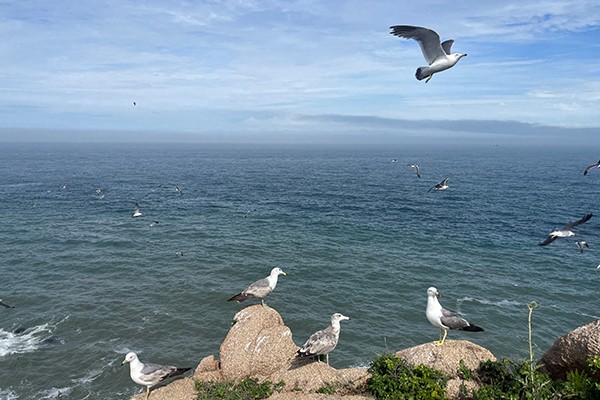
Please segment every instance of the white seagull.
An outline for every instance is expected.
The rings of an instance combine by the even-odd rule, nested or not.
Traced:
[[[448,187],[449,187],[447,183],[449,179],[450,178],[445,178],[445,179],[440,182],[441,183],[436,184],[430,188],[427,192],[429,192],[432,190],[434,190],[439,191],[448,189]]]
[[[574,236],[576,234],[572,232],[573,228],[588,221],[594,214],[590,213],[583,216],[580,220],[567,224],[558,230],[555,230],[549,233],[546,239],[542,242],[537,245],[541,246],[545,246],[551,243],[558,238]]]
[[[455,40],[447,40],[441,43],[439,35],[434,31],[428,28],[403,25],[390,26],[392,36],[393,35],[407,39],[413,39],[418,41],[425,59],[430,66],[419,67],[416,71],[416,79],[421,80],[427,78],[426,82],[430,81],[435,73],[451,68],[463,57],[468,55],[463,53],[451,53],[451,48]]]
[[[136,383],[140,385],[146,386],[146,394],[145,398],[148,399],[150,392],[150,388],[155,385],[168,378],[180,375],[192,369],[190,368],[179,368],[172,366],[153,364],[146,364],[142,363],[134,352],[129,352],[122,363],[122,365],[129,363],[130,367],[130,378]]]
[[[430,323],[436,327],[440,328],[440,340],[433,343],[438,346],[443,345],[449,329],[454,330],[461,330],[475,332],[485,331],[480,327],[471,324],[457,314],[443,308],[437,298],[441,295],[434,286],[427,289],[427,301],[426,316]],[[442,331],[444,332],[442,338]]]
[[[142,214],[141,209],[138,203],[136,201],[135,205],[136,207],[132,216],[134,218],[140,217]]]
[[[575,242],[578,247],[580,251],[580,253],[582,253],[584,252],[584,248],[589,248],[589,244],[587,242],[583,241],[577,241]]]
[[[416,174],[418,178],[420,178],[420,174],[419,165],[417,164],[408,164],[409,167],[414,169]]]
[[[327,364],[329,365],[328,353],[334,350],[338,343],[340,331],[340,320],[350,320],[350,318],[339,313],[336,313],[331,316],[331,321],[328,327],[313,334],[309,338],[300,349],[296,353],[297,357],[311,356],[316,355],[316,356],[325,355]]]
[[[277,284],[279,274],[280,275],[287,275],[281,268],[276,267],[272,269],[269,276],[253,283],[247,288],[238,294],[227,300],[232,301],[241,302],[247,299],[254,298],[259,298],[263,307],[265,307],[264,298],[274,290]]]
[[[600,168],[600,159],[597,163],[587,166],[584,170],[583,174],[584,176],[588,175],[589,171],[593,168]]]

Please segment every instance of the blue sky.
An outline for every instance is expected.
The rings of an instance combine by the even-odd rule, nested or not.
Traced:
[[[459,1],[450,8],[447,1],[424,0],[419,2],[388,1],[284,0],[190,1],[75,1],[59,4],[54,1],[0,0],[0,128],[75,130],[240,134],[303,132],[414,132],[419,129],[434,134],[446,130],[464,130],[457,121],[465,120],[483,130],[508,131],[516,125],[538,129],[540,125],[589,132],[600,125],[600,1]],[[415,68],[425,64],[418,43],[389,35],[389,26],[398,24],[420,25],[435,29],[443,39],[455,39],[453,51],[468,53],[453,69],[435,75],[429,83],[414,79]]]

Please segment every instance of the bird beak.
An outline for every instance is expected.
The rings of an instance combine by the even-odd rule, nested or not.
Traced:
[[[125,365],[127,362],[127,360],[123,360],[121,364],[121,366]]]
[[[288,275],[286,273],[282,271],[282,275],[285,275],[283,276]]]
[[[435,291],[437,292],[435,294],[437,298],[441,297],[441,295],[439,291]]]

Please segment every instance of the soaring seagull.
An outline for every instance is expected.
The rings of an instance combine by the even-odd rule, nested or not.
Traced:
[[[409,167],[414,169],[416,174],[418,178],[420,178],[420,174],[419,165],[417,164],[408,164]]]
[[[448,187],[449,187],[447,183],[449,179],[450,178],[445,178],[445,179],[440,182],[441,183],[436,184],[430,188],[427,192],[429,192],[432,190],[434,190],[439,191],[448,189]]]
[[[300,349],[296,353],[297,357],[325,355],[327,364],[329,365],[328,353],[334,350],[339,340],[340,328],[340,320],[350,320],[350,318],[339,313],[336,313],[331,316],[331,321],[328,327],[313,334],[309,338]]]
[[[13,308],[15,307],[6,303],[1,299],[0,300],[0,305],[6,308]]]
[[[584,252],[584,248],[589,248],[589,244],[587,242],[583,241],[577,241],[575,242],[578,247],[580,251],[580,253],[582,253]]]
[[[436,327],[440,328],[440,340],[433,343],[438,346],[443,345],[449,329],[454,330],[461,330],[475,332],[485,331],[483,328],[473,325],[458,315],[442,307],[438,300],[440,294],[434,286],[427,289],[427,301],[426,316],[430,323]],[[442,330],[444,332],[442,338]]]
[[[247,299],[254,298],[260,298],[262,306],[265,307],[264,298],[274,290],[277,284],[279,274],[280,275],[287,275],[281,268],[276,267],[272,269],[269,276],[253,283],[247,288],[238,294],[227,300],[241,302]]]
[[[184,373],[192,369],[190,368],[179,368],[172,366],[153,364],[146,364],[142,363],[134,352],[129,352],[122,363],[122,365],[129,363],[130,367],[130,378],[136,383],[140,385],[146,386],[146,394],[145,399],[148,399],[150,392],[150,388],[164,380]]]
[[[593,168],[600,168],[600,159],[597,163],[587,166],[584,170],[583,174],[584,176],[588,175],[589,171]]]
[[[417,68],[416,73],[416,79],[421,80],[427,78],[426,82],[430,81],[435,73],[451,68],[463,57],[468,55],[463,53],[451,53],[451,48],[455,40],[447,40],[441,43],[439,35],[434,31],[428,28],[404,25],[390,26],[392,35],[407,39],[413,39],[418,41],[425,59],[430,65]]]
[[[542,242],[537,245],[541,246],[545,246],[551,243],[558,238],[574,236],[575,235],[572,231],[573,228],[588,221],[594,215],[591,213],[584,215],[580,220],[567,224],[558,230],[555,230],[549,233],[546,239]]]
[[[136,201],[135,205],[135,209],[132,215],[133,218],[141,217],[142,213],[141,209],[138,203]]]

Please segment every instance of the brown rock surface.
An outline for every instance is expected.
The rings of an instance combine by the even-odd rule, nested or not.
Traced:
[[[557,339],[553,345],[542,357],[540,361],[545,371],[548,372],[553,379],[565,379],[568,371],[579,369],[582,370],[586,368],[588,358],[593,355],[600,355],[600,320],[595,320],[566,334]]]

